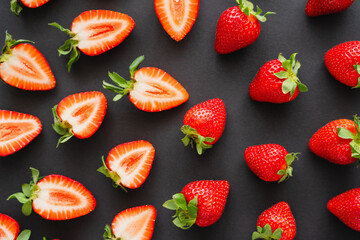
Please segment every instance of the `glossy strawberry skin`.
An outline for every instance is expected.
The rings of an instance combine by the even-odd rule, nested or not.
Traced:
[[[337,132],[339,128],[345,128],[356,134],[354,123],[352,120],[344,119],[338,119],[330,122],[321,128],[314,134],[310,140],[309,145],[311,151],[317,155],[333,163],[343,165],[350,164],[356,161],[356,158],[351,157],[351,149],[350,145],[351,139],[343,139],[339,137]]]
[[[350,7],[354,1],[355,0],[308,0],[305,11],[308,16],[312,17],[331,14],[343,11]]]

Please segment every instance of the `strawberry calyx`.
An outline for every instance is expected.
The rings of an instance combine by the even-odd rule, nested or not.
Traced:
[[[356,134],[345,128],[338,128],[337,131],[338,136],[343,139],[351,139],[350,145],[352,154],[350,155],[354,158],[357,158],[358,160],[358,167],[360,164],[360,124],[359,117],[356,115],[354,115],[354,122],[356,133]]]
[[[27,40],[22,39],[16,40],[12,39],[12,36],[6,31],[5,45],[4,46],[2,49],[2,54],[0,58],[0,63],[6,62],[11,55],[12,53],[12,48],[16,46],[17,45],[24,43],[30,43],[34,44],[34,42]]]
[[[244,0],[236,0],[236,1],[239,5],[239,7],[243,13],[244,12],[247,16],[250,16],[250,14],[256,17],[260,22],[264,22],[267,20],[266,16],[273,14],[277,14],[274,12],[267,12],[263,15],[260,14],[263,12],[259,7],[260,6],[256,6],[257,8],[256,12],[252,9],[254,9],[254,5],[250,1]]]
[[[200,155],[207,149],[212,148],[212,145],[205,143],[206,142],[210,143],[214,141],[215,139],[216,138],[209,137],[205,137],[199,134],[196,129],[195,129],[188,125],[184,125],[181,127],[181,131],[186,135],[182,140],[185,146],[188,146],[190,143],[192,148],[194,143],[196,144],[197,153]]]
[[[176,214],[172,217],[176,218],[173,221],[174,225],[182,229],[188,229],[196,222],[198,207],[197,209],[198,201],[198,195],[187,203],[185,196],[181,193],[178,193],[173,195],[172,199],[169,200],[164,203],[163,206],[164,207],[171,210],[176,210]]]
[[[295,92],[297,87],[298,87],[299,91],[302,92],[307,92],[308,90],[307,86],[301,82],[297,76],[299,68],[301,67],[301,65],[299,61],[295,60],[297,53],[292,54],[289,59],[284,58],[280,52],[278,59],[282,64],[283,68],[287,71],[281,71],[273,74],[280,79],[285,79],[283,83],[282,84],[282,91],[285,95],[286,94],[290,92],[290,99],[292,98]]]
[[[57,105],[55,105],[52,109],[52,111],[54,119],[54,124],[52,124],[54,131],[61,135],[60,139],[59,139],[56,147],[58,147],[60,143],[64,143],[68,141],[70,138],[74,136],[74,135],[72,131],[72,127],[70,123],[66,121],[62,121],[57,112]]]
[[[19,15],[23,8],[21,2],[18,0],[11,0],[10,4],[10,8],[13,13],[17,16],[19,16]]]
[[[111,228],[110,225],[106,225],[104,229],[105,231],[103,235],[103,239],[106,240],[121,240],[120,236],[119,238],[116,238],[116,237],[113,233]]]
[[[357,63],[353,66],[357,73],[360,74],[360,65],[359,67],[358,63]],[[360,86],[360,75],[358,79],[358,84],[355,86],[351,88],[359,88]]]
[[[16,240],[26,240],[30,239],[31,233],[31,231],[27,229],[23,230],[17,237]]]
[[[281,228],[277,228],[273,233],[271,227],[269,224],[266,224],[263,228],[259,226],[257,226],[257,231],[252,233],[252,240],[258,239],[273,240],[278,240],[281,238],[283,231]]]
[[[113,180],[113,182],[112,183],[114,188],[121,187],[126,193],[127,191],[127,190],[121,183],[121,178],[115,171],[111,171],[107,166],[105,162],[104,158],[102,155],[102,160],[103,166],[100,167],[97,171],[103,174],[107,177]]]
[[[288,179],[294,175],[292,175],[293,169],[291,166],[291,165],[294,161],[295,160],[299,159],[297,155],[301,154],[299,153],[290,153],[285,156],[286,165],[286,169],[279,170],[277,174],[280,175],[282,175],[282,178],[277,182],[280,183],[287,180]]]

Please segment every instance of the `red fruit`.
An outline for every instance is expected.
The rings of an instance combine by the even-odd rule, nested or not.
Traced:
[[[28,43],[34,43],[27,40],[13,40],[10,34],[6,33],[6,38],[5,43],[0,60],[0,78],[6,83],[12,86],[25,90],[49,90],[55,88],[55,78],[44,56],[33,46]]]
[[[27,240],[30,238],[31,232],[30,230],[23,230],[20,234],[19,226],[17,222],[12,218],[4,214],[0,214],[0,239],[3,240]]]
[[[291,240],[295,238],[296,232],[296,227],[295,220],[293,216],[289,205],[285,202],[280,202],[265,211],[259,216],[257,223],[257,232],[253,232],[252,239],[262,239]]]
[[[116,86],[108,83],[104,81],[102,86],[106,89],[118,93],[113,100],[116,101],[120,100],[123,96],[129,94],[130,101],[139,109],[148,112],[158,112],[170,109],[182,104],[188,100],[189,95],[179,82],[178,82],[163,70],[153,67],[146,67],[138,70],[139,66],[144,59],[144,56],[140,56],[131,64],[129,69],[130,71],[131,79],[128,81],[123,78],[116,73],[109,73],[109,76],[116,85]]]
[[[10,196],[7,200],[15,198],[20,202],[23,203],[22,211],[24,215],[29,216],[33,210],[42,217],[49,220],[66,220],[76,218],[87,214],[94,210],[96,203],[95,199],[90,192],[80,183],[64,176],[58,175],[49,175],[43,178],[39,178],[39,171],[33,168],[30,168],[32,172],[32,181],[28,184],[24,184],[22,187],[23,192],[16,193]]]
[[[350,7],[354,0],[308,0],[305,11],[308,16],[312,17],[331,14],[343,11]]]
[[[199,4],[200,0],[154,0],[155,10],[158,17],[164,29],[174,40],[179,41],[183,39],[188,33],[191,29],[195,22],[198,14]]]
[[[325,55],[325,64],[328,70],[335,79],[348,86],[355,88],[360,88],[360,66],[358,65],[360,62],[360,41],[351,41],[349,42],[342,43],[334,47],[328,51]]]
[[[217,53],[221,54],[225,54],[233,52],[250,45],[257,39],[260,33],[261,27],[259,21],[264,22],[266,21],[266,16],[270,14],[275,14],[272,12],[268,12],[263,16],[259,15],[263,12],[258,8],[256,13],[253,9],[254,7],[252,3],[246,0],[235,0],[240,5],[233,7],[229,8],[223,12],[219,19],[217,24],[215,44],[215,49]]]
[[[29,8],[35,8],[39,7],[43,5],[49,1],[51,0],[11,0],[11,10],[16,16],[20,16],[19,15],[22,10],[23,9],[21,5],[22,4],[23,5]],[[20,5],[20,1],[21,3]]]
[[[39,135],[42,130],[42,126],[40,121],[37,117],[27,114],[4,110],[0,110],[0,156],[7,156],[16,152],[23,148],[32,141],[35,137]]]
[[[148,176],[152,166],[155,155],[155,149],[152,144],[143,140],[139,140],[118,145],[110,151],[106,160],[106,165],[103,158],[103,166],[97,170],[102,173],[106,176],[112,179],[115,187],[120,186],[126,191],[124,188],[125,187],[132,189],[139,188],[145,181]]]
[[[300,153],[288,153],[286,149],[280,145],[276,144],[266,144],[262,145],[252,146],[245,149],[245,160],[250,169],[261,179],[265,181],[277,181],[281,182],[287,179],[292,176],[293,168],[290,166],[294,160],[299,158],[296,156]]]
[[[177,227],[184,229],[188,229],[195,223],[200,227],[206,227],[215,223],[221,216],[224,209],[229,191],[229,182],[224,180],[220,181],[203,180],[201,181],[197,181],[187,184],[180,193],[173,195],[173,199],[169,200],[162,205],[171,210],[176,210],[175,218],[173,222]]]
[[[255,78],[251,83],[249,87],[249,94],[252,99],[256,101],[276,103],[283,103],[288,102],[293,100],[297,97],[299,92],[305,92],[309,89],[303,84],[302,84],[297,76],[298,70],[300,67],[300,63],[295,60],[296,52],[290,56],[289,60],[285,59],[280,53],[279,58],[270,61],[264,64],[260,69]]]
[[[321,128],[314,134],[310,140],[309,145],[311,151],[317,155],[333,163],[343,165],[350,164],[356,161],[360,156],[360,152],[358,144],[359,133],[359,119],[355,114],[353,121],[346,119],[341,119],[332,121],[327,124]]]
[[[360,203],[360,188],[356,188],[343,193],[335,197],[328,202],[327,207],[331,213],[337,217],[345,224],[349,227],[357,231],[360,231],[360,207],[359,209]]]
[[[49,25],[53,26],[68,34],[71,38],[64,43],[58,50],[60,55],[66,55],[70,53],[70,59],[68,63],[68,71],[70,71],[72,64],[76,62],[80,57],[80,53],[77,48],[85,54],[92,56],[101,54],[117,46],[128,36],[135,26],[134,20],[128,15],[122,13],[106,10],[90,10],[84,12],[74,19],[71,26],[71,30],[65,29],[56,23],[50,23]]]
[[[219,139],[224,131],[226,119],[226,111],[225,106],[222,100],[218,98],[215,98],[199,104],[195,106],[188,110],[184,117],[184,124],[181,128],[181,130],[186,136],[182,140],[185,146],[195,143],[198,154],[200,155],[207,149],[212,147]]]
[[[63,99],[59,104],[54,106],[53,109],[54,120],[53,129],[59,134],[63,136],[58,140],[58,145],[67,141],[73,136],[82,139],[91,137],[97,130],[100,126],[106,113],[107,105],[107,101],[103,93],[94,91],[89,92],[84,92],[71,95]]]

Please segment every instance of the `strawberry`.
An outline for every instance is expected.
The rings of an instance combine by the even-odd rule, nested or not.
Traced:
[[[25,216],[29,216],[33,210],[42,217],[49,220],[66,220],[76,218],[87,214],[94,210],[96,203],[95,199],[90,192],[81,183],[61,175],[49,175],[45,177],[39,177],[39,170],[32,168],[30,168],[32,172],[32,179],[30,183],[22,185],[22,191],[11,195],[7,200],[16,198],[19,202],[23,204],[22,211]]]
[[[18,223],[12,218],[4,214],[0,214],[0,239],[3,240],[27,240],[30,238],[31,232],[30,230],[23,230],[19,235],[19,231],[20,232]]]
[[[217,24],[215,44],[215,49],[217,53],[221,54],[225,54],[233,52],[250,45],[257,39],[259,35],[261,30],[261,26],[259,21],[264,22],[268,19],[265,17],[271,14],[276,14],[272,12],[267,12],[265,15],[261,16],[262,11],[257,5],[257,9],[256,13],[253,9],[254,7],[252,3],[246,0],[235,0],[240,5],[229,8],[222,13],[219,19]]]
[[[285,202],[280,202],[275,205],[264,211],[259,217],[257,223],[257,232],[253,232],[252,239],[264,239],[285,240],[291,240],[295,238],[296,232],[296,227],[295,220],[293,216],[289,205]]]
[[[144,183],[150,172],[155,155],[155,150],[151,143],[143,140],[135,141],[121,144],[113,148],[109,153],[105,164],[104,158],[102,158],[103,166],[98,169],[99,172],[112,179],[114,187],[120,186],[126,191],[125,187],[132,189],[138,188]]]
[[[264,64],[260,69],[255,78],[251,83],[249,87],[249,94],[252,99],[256,101],[276,103],[283,103],[288,102],[293,100],[297,97],[299,92],[305,92],[309,89],[303,84],[302,84],[297,76],[298,71],[301,66],[299,62],[294,59],[297,53],[293,53],[287,61],[280,53],[278,58],[270,61]]]
[[[23,148],[39,135],[42,130],[42,125],[40,121],[37,117],[27,114],[10,111],[4,110],[0,110],[0,156],[7,156],[16,152]]]
[[[135,26],[134,20],[128,15],[122,13],[106,10],[90,10],[84,12],[74,19],[71,26],[71,30],[64,28],[57,23],[50,23],[49,25],[56,27],[70,36],[70,38],[58,49],[59,55],[65,55],[70,54],[70,59],[67,65],[70,72],[72,64],[78,60],[80,56],[78,49],[86,55],[92,56],[101,54],[117,46],[128,36]]]
[[[282,182],[286,180],[292,176],[293,169],[291,165],[294,160],[299,158],[296,156],[300,153],[288,153],[286,149],[280,145],[276,144],[264,144],[246,148],[245,153],[245,160],[250,169],[261,179],[265,181],[277,181]]]
[[[19,15],[23,8],[22,5],[29,8],[35,8],[39,7],[43,5],[49,1],[51,0],[11,0],[11,10],[16,16],[20,16]]]
[[[195,106],[188,110],[184,117],[184,124],[181,128],[181,130],[186,136],[182,140],[185,146],[195,143],[198,154],[200,155],[207,149],[212,147],[219,139],[224,131],[226,119],[226,111],[225,106],[222,100],[218,98],[215,98],[199,104]]]
[[[133,61],[129,68],[131,79],[128,81],[123,78],[116,73],[110,73],[108,74],[111,79],[116,85],[116,86],[103,81],[103,87],[118,94],[112,99],[116,101],[120,100],[123,96],[129,94],[130,101],[139,109],[148,112],[158,112],[170,109],[182,104],[188,100],[189,95],[179,82],[178,82],[163,70],[153,67],[145,67],[138,70],[139,66],[144,59],[144,56],[140,56]]]
[[[164,29],[174,40],[179,41],[183,39],[188,33],[191,29],[195,22],[198,14],[199,4],[200,0],[154,0],[155,10],[160,22]]]
[[[143,205],[145,206],[134,207],[123,211],[116,215],[112,223],[111,227],[108,225],[105,226],[105,232],[103,236],[104,240],[130,239],[133,240],[150,240],[153,234],[156,217],[156,210],[153,206],[149,205]]]
[[[305,11],[308,16],[313,17],[322,15],[326,15],[340,12],[345,10],[351,6],[354,1],[355,0],[308,0],[307,3]]]
[[[3,47],[2,54],[0,58],[0,78],[6,83],[12,86],[25,90],[49,90],[55,88],[55,78],[44,56],[33,46],[28,43],[34,43],[30,41],[21,39],[19,40],[14,40],[11,35],[6,32],[5,46]]]
[[[189,229],[194,223],[200,227],[206,227],[215,223],[222,215],[226,202],[229,191],[229,182],[224,180],[221,181],[204,180],[200,181],[197,181],[187,184],[180,193],[173,195],[172,199],[167,201],[162,206],[171,210],[176,210],[175,218],[172,222],[178,227],[184,229]]]
[[[345,192],[335,197],[328,202],[327,205],[328,210],[342,221],[346,225],[351,228],[357,231],[360,231],[360,207],[359,209],[360,203],[360,188],[356,188]]]
[[[353,121],[346,119],[341,119],[332,121],[327,124],[318,130],[311,138],[309,144],[310,150],[317,155],[333,163],[343,165],[350,164],[354,162],[360,158],[359,135],[359,119],[355,114]]]
[[[62,135],[59,140],[57,146],[61,143],[68,141],[73,136],[82,139],[91,137],[97,130],[100,126],[106,113],[107,105],[107,101],[103,93],[94,91],[89,92],[84,92],[71,95],[63,99],[59,104],[54,106],[52,110],[54,119],[53,129],[60,135]]]
[[[358,65],[360,62],[360,41],[351,41],[349,42],[342,43],[334,47],[328,51],[325,55],[325,64],[328,70],[335,79],[348,86],[355,88],[360,88],[360,66]]]

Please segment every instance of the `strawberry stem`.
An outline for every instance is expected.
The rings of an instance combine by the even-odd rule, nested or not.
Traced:
[[[17,0],[11,0],[10,4],[11,8],[10,8],[13,13],[17,16],[19,16],[19,15],[23,8],[21,2]]]
[[[115,171],[111,171],[107,166],[105,162],[103,155],[102,157],[102,161],[103,165],[98,169],[96,170],[99,172],[103,174],[107,177],[111,179],[112,179],[113,183],[113,187],[115,188],[120,187],[126,192],[128,192],[126,188],[121,184],[121,177]]]
[[[360,67],[357,62],[354,66],[354,68],[359,75],[360,73]],[[353,88],[353,89],[358,88],[360,87],[360,75],[358,78],[358,82],[356,86],[354,87]]]
[[[188,125],[185,125],[181,127],[181,131],[186,135],[182,140],[183,144],[187,147],[190,143],[192,148],[194,143],[196,144],[196,148],[199,155],[202,155],[205,150],[213,147],[212,146],[212,145],[205,143],[206,142],[210,143],[214,141],[215,139],[216,138],[209,137],[205,137],[197,133],[197,130],[193,128]]]
[[[273,233],[271,227],[269,224],[267,224],[262,228],[259,226],[257,226],[257,232],[253,232],[252,236],[252,240],[258,239],[273,240],[279,240],[281,237],[283,233],[283,230],[280,228],[276,229]]]
[[[248,16],[252,15],[256,17],[259,21],[264,22],[266,22],[267,18],[266,18],[267,16],[273,14],[277,14],[274,12],[266,12],[262,17],[261,13],[264,12],[258,7],[260,6],[255,6],[257,7],[257,11],[256,12],[252,9],[254,9],[254,5],[250,1],[244,0],[236,0],[236,1],[239,5],[239,7],[241,10],[243,12]]]
[[[17,45],[24,43],[30,43],[34,44],[34,42],[27,40],[22,39],[16,40],[11,38],[13,37],[6,31],[5,45],[4,46],[2,49],[2,54],[0,58],[0,63],[6,62],[11,55],[12,53],[12,48],[16,46]]]
[[[354,158],[356,158],[359,160],[358,163],[358,167],[360,163],[360,122],[358,115],[354,115],[354,124],[356,132],[356,134],[345,128],[338,128],[337,131],[339,137],[343,139],[351,139],[350,145],[352,154],[350,155]]]
[[[57,105],[55,105],[52,109],[52,111],[54,119],[54,124],[52,124],[52,126],[55,132],[56,132],[61,136],[58,141],[56,148],[61,144],[59,143],[64,143],[74,136],[73,131],[72,133],[72,128],[71,124],[66,121],[62,121],[58,115],[57,112]]]
[[[121,238],[116,238],[116,237],[112,232],[110,225],[106,225],[104,229],[105,231],[103,235],[103,239],[106,240],[121,240]]]
[[[294,161],[299,159],[297,155],[301,154],[299,153],[290,153],[285,156],[286,166],[287,164],[287,166],[285,170],[279,170],[277,174],[280,175],[282,175],[282,178],[277,182],[280,183],[287,180],[291,177],[292,177],[293,167],[292,169],[291,165]]]

